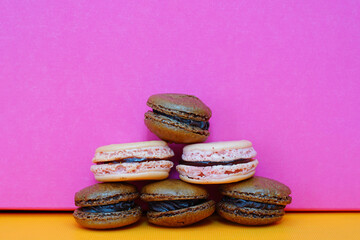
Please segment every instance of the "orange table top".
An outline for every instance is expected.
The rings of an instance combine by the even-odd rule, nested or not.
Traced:
[[[165,239],[169,240],[178,239],[197,239],[195,240],[207,239],[274,239],[360,239],[360,212],[354,212],[346,213],[342,212],[340,213],[287,213],[281,222],[273,225],[260,227],[251,227],[243,226],[224,221],[217,216],[213,216],[208,219],[189,227],[181,228],[167,228],[159,227],[149,224],[144,217],[137,223],[131,226],[126,227],[113,230],[90,230],[80,227],[73,218],[71,213],[0,213],[0,239],[19,239],[23,240],[28,239],[65,239],[69,240],[76,239],[97,239],[110,240],[114,239],[118,240],[127,239]]]

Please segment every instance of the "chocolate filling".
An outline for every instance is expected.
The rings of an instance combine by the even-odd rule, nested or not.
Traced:
[[[96,206],[86,207],[82,207],[81,210],[85,212],[96,213],[109,213],[114,212],[125,211],[129,210],[135,206],[135,205],[134,201],[124,201],[115,204],[105,205]]]
[[[157,201],[149,202],[149,209],[152,211],[160,212],[164,212],[181,209],[190,207],[204,203],[207,200],[205,199],[193,199],[189,200],[183,200],[163,201]]]
[[[147,158],[125,158],[127,159],[113,160],[115,161],[104,162],[100,162],[96,163],[97,165],[106,164],[111,164],[126,163],[143,162],[148,161],[152,161],[165,160],[169,160],[167,159],[163,159]]]
[[[209,122],[205,121],[199,121],[188,119],[180,118],[182,117],[173,116],[160,112],[156,110],[154,110],[152,111],[156,114],[162,115],[177,121],[183,123],[184,123],[191,126],[200,128],[204,130],[208,130],[209,128]]]
[[[222,200],[224,202],[231,203],[241,208],[244,207],[254,208],[258,209],[275,210],[283,209],[286,207],[283,205],[279,205],[271,204],[256,202],[248,200],[239,199],[235,198],[232,198],[228,196],[224,196]]]
[[[219,162],[203,161],[201,161],[193,162],[181,160],[179,164],[191,166],[199,166],[204,167],[208,166],[225,165],[230,165],[246,163],[253,161],[253,159],[237,159],[235,160]]]

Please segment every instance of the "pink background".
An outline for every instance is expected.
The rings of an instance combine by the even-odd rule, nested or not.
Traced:
[[[157,139],[143,124],[143,114],[147,111],[146,100],[151,94],[169,92],[195,94],[213,110],[209,141],[247,139],[252,141],[258,153],[259,164],[256,175],[271,177],[285,183],[292,188],[293,203],[288,206],[288,210],[360,210],[360,163],[359,159],[360,139],[360,1],[96,1],[18,1],[0,1],[0,142],[1,149],[0,185],[0,209],[74,209],[73,198],[75,192],[95,182],[89,169],[95,149],[101,145]],[[181,146],[175,146],[177,154],[181,154]]]

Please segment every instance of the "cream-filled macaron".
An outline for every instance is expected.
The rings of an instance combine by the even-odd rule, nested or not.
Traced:
[[[250,141],[244,140],[239,141],[230,141],[195,144],[184,147],[182,158],[183,160],[176,168],[179,173],[182,180],[187,182],[199,184],[218,184],[236,182],[249,178],[254,175],[256,166],[258,165],[258,161],[255,159],[256,155],[256,151],[254,150]]]
[[[212,200],[208,200],[209,193],[202,187],[183,182],[184,181],[173,179],[167,179],[167,180],[155,182],[147,185],[141,190],[141,200],[148,202],[149,210],[147,213],[147,217],[149,222],[157,225],[171,227],[181,227],[193,224],[202,220],[210,216],[215,210],[215,202]]]
[[[84,227],[94,229],[108,229],[126,226],[137,222],[141,216],[141,208],[135,202],[139,195],[135,186],[127,183],[98,183],[81,190],[75,194],[75,205],[80,207],[74,211],[73,215],[77,223]]]
[[[94,174],[96,180],[104,182],[126,181],[147,180],[159,180],[167,178],[170,170],[173,166],[173,162],[168,159],[174,156],[174,152],[169,147],[165,141],[148,141],[146,142],[141,142],[109,145],[98,148],[92,161],[97,165],[91,165],[91,170]]]

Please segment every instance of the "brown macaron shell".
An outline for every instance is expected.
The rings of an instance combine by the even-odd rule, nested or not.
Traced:
[[[181,143],[193,143],[204,142],[210,134],[208,130],[203,130],[199,128],[196,128],[169,118],[149,111],[149,112],[145,113],[145,118],[144,122],[148,129],[161,139],[168,142]]]
[[[256,215],[256,210],[255,212],[250,209],[242,209],[235,206],[231,204],[222,202],[219,202],[216,207],[217,213],[222,217],[232,222],[233,222],[245,225],[267,225],[278,221],[281,220],[284,214],[284,210],[283,209],[281,214],[281,210],[279,210],[274,214],[264,215],[262,212],[262,215]]]
[[[136,207],[127,211],[123,211],[110,213],[92,213],[81,211],[80,209],[76,209],[73,214],[74,217],[77,223],[84,227],[94,229],[109,229],[121,227],[132,224],[138,221],[141,217],[141,209],[138,205]]]
[[[82,207],[91,207],[114,204],[125,201],[132,201],[139,197],[139,193],[137,191],[135,186],[127,183],[98,183],[81,190],[75,194],[75,205],[81,207],[74,211],[73,215],[77,223],[84,227],[94,229],[108,229],[121,227],[137,222],[141,217],[141,207],[136,206],[128,210],[113,212],[89,212],[83,211]]]
[[[274,180],[262,177],[254,177],[238,183],[234,183],[220,186],[220,193],[229,197],[262,203],[267,204],[286,205],[292,202],[290,197],[291,191],[286,185]],[[232,203],[222,201],[217,204],[217,211],[219,215],[230,221],[245,225],[265,225],[277,222],[282,218],[285,213],[284,209],[276,209],[272,210],[264,209],[259,209],[251,207],[239,207]]]
[[[211,118],[212,113],[209,107],[206,106],[200,99],[195,96],[191,95],[171,93],[166,94],[157,94],[150,96],[146,104],[153,109],[154,109],[169,115],[175,115],[187,119],[192,119],[198,121],[206,121]]]
[[[75,205],[81,207],[88,207],[93,206],[114,204],[123,201],[130,201],[135,199],[139,197],[139,193],[137,192],[136,187],[130,184],[126,183],[100,183],[87,187],[81,190],[75,194]]]
[[[150,211],[146,214],[149,222],[157,225],[169,227],[181,227],[190,225],[200,221],[212,215],[215,211],[215,202],[212,200],[207,201],[207,202],[194,206],[188,208],[180,209],[172,211],[164,212],[158,212]]]
[[[179,117],[185,119],[189,119],[197,121],[208,121],[211,116],[211,111],[201,100],[194,96],[182,94],[157,94],[149,97],[147,104],[151,108],[167,115]],[[161,139],[169,142],[180,143],[196,143],[205,141],[209,135],[209,131],[180,122],[163,115],[161,115],[150,111],[145,114],[145,119],[144,121],[147,128]]]
[[[224,185],[220,186],[220,193],[230,197],[270,204],[285,205],[291,203],[291,196],[290,198],[291,190],[287,186],[275,180],[267,178],[255,176],[247,180],[241,182]]]
[[[148,202],[155,201],[189,200],[194,199],[205,199],[209,196],[207,192],[204,188],[194,185],[186,183],[180,180],[169,179],[166,180],[146,185],[141,192],[141,199]],[[203,203],[193,206],[185,208],[164,212],[148,211],[147,216],[149,222],[157,225],[169,227],[180,227],[190,225],[204,219],[213,214],[215,210],[215,203],[212,199]]]
[[[147,185],[142,188],[141,193],[141,200],[149,202],[150,201],[161,201],[178,200],[201,199],[206,199],[209,195],[207,191],[203,188],[199,186],[183,182],[184,181],[173,179],[168,179],[161,181],[152,183]]]

